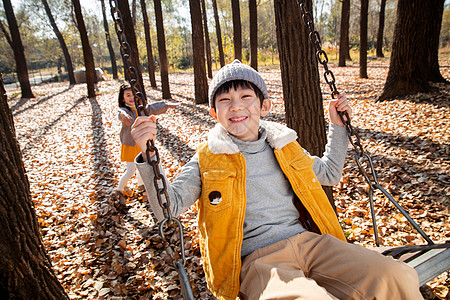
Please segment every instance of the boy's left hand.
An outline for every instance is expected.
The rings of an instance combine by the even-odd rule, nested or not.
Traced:
[[[338,114],[338,111],[344,112],[345,110],[348,114],[350,118],[352,114],[352,109],[349,104],[347,100],[346,95],[345,93],[340,93],[337,97],[337,99],[332,99],[329,104],[329,115],[331,123],[341,126],[345,126]],[[346,118],[344,115],[344,119]]]

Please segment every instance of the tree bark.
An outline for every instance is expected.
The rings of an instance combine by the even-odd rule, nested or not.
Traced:
[[[165,38],[164,30],[162,9],[161,4],[161,0],[154,0],[154,5],[157,33],[158,48],[160,63],[160,69],[162,88],[162,93],[163,99],[170,99],[171,97],[169,84],[168,69],[168,63]]]
[[[96,96],[95,91],[95,86],[96,78],[94,61],[91,47],[89,41],[83,17],[79,0],[72,0],[72,5],[73,3],[77,24],[77,26],[79,31],[82,44],[84,60],[85,64],[86,72],[86,78],[88,94],[88,98]]]
[[[118,79],[117,66],[114,49],[113,50],[109,28],[108,23],[106,15],[106,9],[105,5],[104,0],[101,0],[102,13],[103,19],[103,24],[105,32],[105,36],[107,44],[107,47],[109,52],[112,69],[113,79]]]
[[[5,299],[69,299],[62,286],[53,272],[50,259],[46,254],[29,189],[29,185],[19,146],[16,137],[12,115],[8,105],[2,77],[0,72],[0,141],[0,154],[0,203],[0,233],[2,237],[0,241],[0,298]]]
[[[297,131],[300,144],[313,155],[321,155],[325,148],[326,141],[325,122],[319,76],[317,63],[313,48],[308,38],[309,33],[301,18],[301,12],[295,1],[285,0],[275,0],[275,14],[277,29],[277,37],[279,48],[284,101],[285,105],[286,122],[289,127]],[[310,10],[311,6],[311,0],[307,1]]]
[[[58,40],[64,56],[66,64],[66,68],[68,73],[70,85],[76,85],[72,61],[67,47],[63,37],[57,26],[57,25],[52,14],[47,0],[42,0],[43,5],[50,22],[52,28]]]
[[[338,67],[346,67],[346,61],[349,57],[349,30],[350,8],[350,0],[343,0],[342,3],[341,14],[340,35],[339,60]]]
[[[448,82],[441,74],[439,68],[438,54],[439,52],[439,38],[441,29],[445,0],[436,0],[431,2],[435,3],[434,4],[433,9],[426,10],[426,15],[423,17],[428,21],[424,24],[426,32],[425,32],[424,36],[427,41],[428,46],[426,47],[427,55],[427,59],[428,63],[421,66],[423,67],[422,71],[427,81],[436,82]]]
[[[368,39],[367,35],[368,29],[368,12],[369,0],[361,0],[361,4],[360,25],[360,57],[359,61],[360,67],[360,78],[368,78],[367,71],[367,57]]]
[[[221,67],[224,67],[225,65],[224,53],[223,48],[221,33],[220,22],[218,14],[217,6],[217,2],[216,0],[212,0],[213,6],[214,15],[216,31],[217,43],[218,47],[219,57]]]
[[[234,55],[235,59],[242,61],[242,35],[241,31],[242,31],[241,27],[240,12],[239,0],[231,0],[232,8],[233,31]]]
[[[13,8],[10,0],[3,0],[3,3],[8,24],[11,36],[12,47],[16,64],[16,69],[17,75],[21,88],[21,97],[24,98],[34,98],[34,97],[29,80],[26,58],[25,59],[24,49],[20,35],[19,30]]]
[[[280,63],[286,119],[287,126],[295,130],[298,135],[298,140],[301,146],[313,155],[322,156],[325,149],[326,141],[326,133],[322,94],[321,95],[318,65],[313,47],[309,40],[309,29],[304,25],[300,8],[295,1],[287,0],[274,0],[277,38],[280,57]],[[324,187],[331,204],[334,206],[331,187]],[[308,11],[312,13],[312,0],[306,0]]]
[[[10,36],[6,30],[5,26],[4,26],[2,21],[0,19],[0,29],[3,33],[8,43],[13,50],[13,48],[14,46]]]
[[[384,27],[385,23],[385,12],[386,0],[381,0],[380,9],[379,19],[379,23],[377,35],[376,55],[381,58],[384,57],[383,50]]]
[[[143,17],[144,25],[145,36],[147,52],[148,62],[148,69],[150,81],[152,87],[155,88],[157,87],[155,75],[155,67],[154,63],[152,47],[150,31],[150,26],[148,18],[145,0],[141,0],[140,2],[141,4],[141,8]]]
[[[130,46],[131,50],[129,61],[130,66],[135,67],[137,74],[137,78],[135,78],[139,83],[142,88],[142,93],[146,96],[142,75],[141,65],[140,62],[136,36],[133,24],[133,21],[130,10],[128,0],[122,0],[118,2],[118,7],[121,13],[124,29],[126,40]],[[126,72],[128,70],[123,70]]]
[[[207,66],[207,70],[208,78],[212,79],[212,67],[211,50],[209,34],[207,22],[207,17],[205,0],[201,0],[201,8],[202,12],[203,26],[205,41],[205,47]]]
[[[249,0],[249,4],[250,34],[250,66],[256,70],[258,70],[258,58],[257,60],[258,52],[258,35],[257,12],[257,5],[256,0]]]
[[[131,4],[132,8],[131,17],[133,26],[133,30],[136,26],[137,8],[136,0],[132,0],[132,6]]]
[[[429,92],[433,90],[428,81],[431,81],[434,73],[438,78],[443,76],[440,73],[437,59],[438,51],[438,45],[437,36],[439,36],[444,0],[423,1],[417,0],[398,0],[397,13],[389,70],[383,91],[377,100],[381,101],[393,98],[421,92]]]
[[[208,103],[208,85],[206,75],[205,65],[205,61],[202,22],[202,16],[201,9],[200,0],[189,0],[191,17],[192,33],[192,43],[194,51],[193,50],[194,72],[195,98],[195,104]]]

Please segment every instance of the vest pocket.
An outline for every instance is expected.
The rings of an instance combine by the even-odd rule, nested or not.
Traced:
[[[291,166],[296,172],[297,173],[308,188],[310,190],[322,189],[322,188],[312,168],[312,160],[310,159],[299,159],[301,160],[296,160],[291,162]]]
[[[218,212],[231,206],[232,196],[233,183],[236,177],[236,173],[235,172],[219,170],[210,170],[202,174],[203,179],[202,185],[203,183],[202,192],[203,206],[207,211]]]

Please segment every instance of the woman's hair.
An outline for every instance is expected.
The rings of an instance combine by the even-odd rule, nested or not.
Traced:
[[[123,83],[120,88],[119,93],[118,101],[119,107],[125,107],[126,105],[124,99],[124,94],[125,90],[131,89],[131,85],[127,83]]]
[[[234,80],[223,83],[218,89],[217,89],[214,95],[212,103],[212,108],[215,108],[215,101],[217,96],[223,93],[227,93],[230,89],[234,89],[235,90],[238,88],[247,88],[253,90],[258,98],[260,99],[261,105],[262,106],[264,100],[264,96],[260,89],[254,84],[251,82],[244,80]]]

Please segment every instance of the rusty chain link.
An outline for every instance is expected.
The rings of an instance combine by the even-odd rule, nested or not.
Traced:
[[[380,190],[405,217],[427,242],[429,244],[435,244],[398,203],[391,194],[382,187],[378,182],[376,174],[371,157],[363,148],[360,137],[355,129],[351,124],[351,120],[347,112],[338,112],[340,118],[345,126],[349,140],[355,151],[354,157],[361,174],[369,185],[369,200],[371,211],[372,222],[374,231],[374,237],[376,245],[379,246],[379,240],[374,206],[373,195],[375,189]],[[301,10],[303,22],[309,29],[309,39],[315,48],[315,54],[318,61],[323,67],[325,71],[323,75],[326,82],[329,86],[331,90],[331,96],[334,100],[339,93],[336,86],[334,73],[328,68],[328,58],[326,52],[322,49],[321,44],[320,35],[314,28],[314,23],[312,14],[308,11],[305,0],[296,0],[297,3]],[[366,172],[365,167],[362,165],[365,160],[368,166],[369,172]]]
[[[184,299],[194,299],[188,278],[184,268],[186,260],[185,255],[183,232],[183,228],[182,224],[178,218],[172,216],[170,208],[170,199],[168,193],[167,184],[164,175],[162,175],[159,167],[160,161],[159,151],[155,145],[153,140],[147,142],[146,154],[149,159],[150,153],[154,152],[153,158],[149,161],[155,174],[154,179],[154,185],[158,202],[163,212],[164,218],[159,225],[159,233],[165,247],[167,253],[171,259],[173,267],[177,270],[181,285],[182,294]],[[110,0],[111,14],[114,21],[116,31],[119,41],[121,54],[123,58],[124,68],[127,72],[129,81],[134,97],[135,105],[139,116],[148,115],[146,109],[146,102],[145,95],[138,79],[138,74],[136,68],[129,63],[128,59],[130,58],[131,48],[125,37],[122,15],[118,7],[118,0]],[[175,251],[176,246],[176,242],[166,236],[166,232],[169,232],[171,227],[177,227],[174,231],[178,230],[179,251]]]

